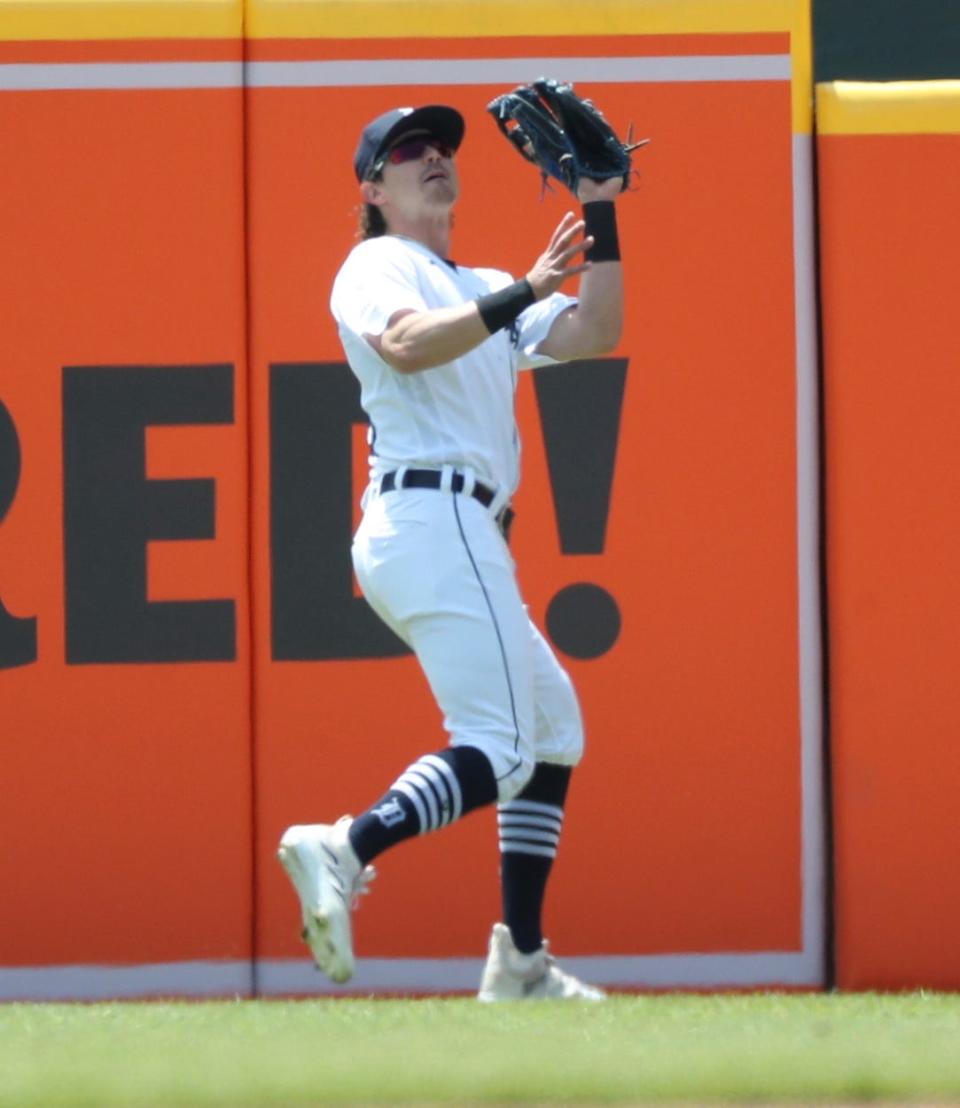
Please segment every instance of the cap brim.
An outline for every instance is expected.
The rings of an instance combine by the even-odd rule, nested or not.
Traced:
[[[462,142],[465,130],[465,122],[463,116],[455,109],[442,105],[429,105],[417,109],[404,116],[392,126],[382,140],[371,162],[375,164],[394,141],[402,135],[413,131],[426,132],[445,142],[452,150],[457,150]]]

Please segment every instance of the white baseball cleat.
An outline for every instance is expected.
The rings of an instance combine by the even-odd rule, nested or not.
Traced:
[[[280,841],[277,855],[300,898],[303,922],[302,937],[309,947],[317,966],[335,982],[344,983],[352,977],[355,965],[352,943],[350,913],[360,895],[367,893],[369,883],[376,875],[372,866],[362,867],[346,837],[353,819],[345,816],[332,825],[294,825],[287,829]]]
[[[493,925],[489,946],[489,951],[478,994],[478,1001],[489,1002],[512,1000],[557,999],[600,1001],[607,997],[603,990],[585,983],[559,968],[545,941],[539,950],[526,954],[517,951],[508,927],[500,922]]]

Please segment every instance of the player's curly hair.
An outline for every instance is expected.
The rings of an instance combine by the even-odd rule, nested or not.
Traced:
[[[387,225],[381,210],[376,205],[368,204],[362,204],[359,209],[359,221],[357,237],[364,240],[382,236],[387,233]]]

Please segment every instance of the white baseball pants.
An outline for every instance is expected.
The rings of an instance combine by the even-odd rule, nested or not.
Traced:
[[[496,504],[489,509],[465,493],[408,488],[381,494],[373,487],[365,498],[365,512],[352,547],[354,567],[362,591],[374,610],[415,653],[442,713],[451,744],[476,746],[489,758],[498,782],[499,803],[516,797],[529,779],[536,761],[575,766],[583,753],[583,728],[579,705],[570,678],[530,618],[520,596],[513,559],[493,517]]]

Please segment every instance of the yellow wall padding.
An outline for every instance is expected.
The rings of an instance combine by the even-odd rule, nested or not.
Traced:
[[[0,5],[0,41],[51,41],[139,39],[238,38],[243,34],[243,0],[4,0]]]
[[[960,79],[916,82],[851,82],[841,81],[817,84],[816,92],[817,131],[822,134],[927,134],[960,133]]]
[[[781,31],[791,28],[798,5],[796,0],[588,0],[437,0],[248,0],[249,28],[256,37],[454,37],[458,35],[508,35],[732,33]]]

